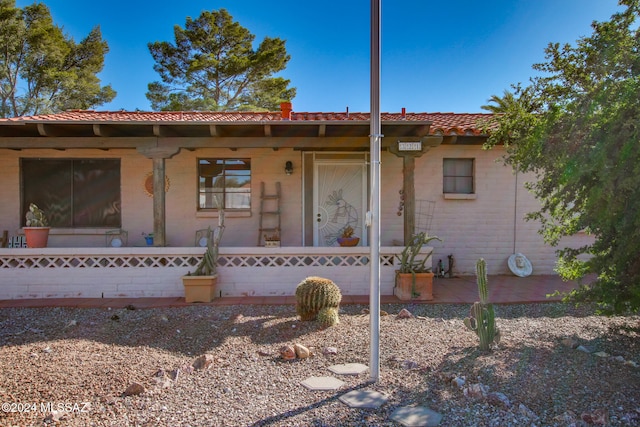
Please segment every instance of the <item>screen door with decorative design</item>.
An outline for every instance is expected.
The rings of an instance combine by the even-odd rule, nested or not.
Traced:
[[[355,230],[353,236],[360,238],[359,246],[367,246],[367,231],[364,224],[366,209],[366,165],[364,161],[342,161],[333,160],[329,161],[317,161],[314,165],[314,246],[339,246],[336,239],[341,236],[345,227],[350,226]]]

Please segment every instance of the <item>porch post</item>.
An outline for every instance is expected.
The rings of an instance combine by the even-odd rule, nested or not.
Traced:
[[[415,229],[415,157],[404,155],[403,158],[403,190],[404,212],[404,234],[403,236],[405,245],[410,242]]]
[[[165,173],[165,159],[160,157],[153,157],[153,212],[154,222],[153,226],[154,232],[154,246],[166,246],[166,212]]]
[[[427,136],[425,137],[416,137],[417,141],[408,142],[399,141],[389,147],[389,151],[399,157],[403,157],[403,191],[404,213],[404,244],[410,242],[415,230],[415,158],[420,157],[431,148],[442,144],[443,136]],[[410,147],[407,150],[406,146]]]
[[[146,157],[152,159],[153,165],[153,222],[154,246],[162,247],[166,246],[166,208],[165,185],[166,176],[165,171],[165,159],[172,157],[180,151],[180,147],[155,147],[139,147],[137,150]]]

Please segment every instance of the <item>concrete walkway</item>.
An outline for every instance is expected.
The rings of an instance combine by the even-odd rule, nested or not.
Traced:
[[[559,301],[560,297],[546,297],[555,291],[568,292],[576,287],[575,282],[565,282],[555,275],[540,275],[523,278],[512,275],[497,275],[488,277],[489,301],[496,304],[533,303]],[[170,298],[70,298],[0,300],[0,308],[7,307],[106,307],[117,308],[132,305],[138,308],[175,307],[194,305],[185,302],[183,297],[172,297]],[[465,276],[453,278],[435,278],[433,290],[434,301],[401,301],[394,296],[381,296],[381,304],[443,304],[472,303],[479,299],[475,276]],[[201,305],[272,305],[295,304],[295,296],[252,297],[225,297],[216,299],[210,303],[197,303]],[[369,304],[369,295],[344,295],[341,304]]]

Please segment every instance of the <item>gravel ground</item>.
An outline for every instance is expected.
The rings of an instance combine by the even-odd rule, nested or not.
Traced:
[[[334,375],[326,368],[337,363],[369,363],[369,318],[363,306],[351,305],[340,308],[340,325],[322,330],[316,322],[299,322],[293,306],[241,306],[152,309],[0,309],[0,426],[62,425],[70,426],[399,426],[389,417],[399,406],[424,405],[443,415],[440,426],[640,426],[640,316],[597,317],[588,309],[555,304],[496,305],[502,342],[489,352],[480,352],[476,335],[465,328],[461,320],[468,315],[469,305],[383,305],[381,309],[390,314],[381,318],[380,380],[371,385],[368,374],[339,377],[346,384],[337,391],[309,391],[300,384],[308,377]],[[389,401],[378,409],[351,409],[337,398],[345,392],[366,387],[388,395]],[[280,347],[300,343],[315,350],[312,358],[285,361],[279,357]],[[205,354],[214,362],[206,369],[193,369],[194,360]],[[405,307],[416,317],[403,320],[396,315]],[[335,347],[337,354],[329,354],[326,347]]]

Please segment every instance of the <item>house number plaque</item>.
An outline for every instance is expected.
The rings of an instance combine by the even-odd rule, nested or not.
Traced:
[[[404,142],[398,141],[398,151],[403,152],[405,152],[410,151],[408,152],[422,151],[422,143],[421,141],[409,142]]]

